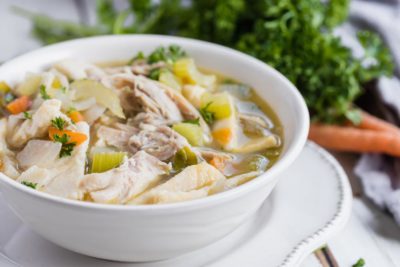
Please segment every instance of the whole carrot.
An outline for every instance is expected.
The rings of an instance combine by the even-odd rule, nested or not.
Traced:
[[[352,127],[329,125],[314,124],[310,126],[309,139],[326,148],[339,151],[360,152],[368,152],[385,153],[394,156],[400,156],[400,134],[392,132],[361,129],[359,129]]]
[[[361,116],[361,120],[360,124],[356,125],[357,128],[379,131],[394,132],[392,133],[400,134],[400,129],[396,126],[386,121],[372,115],[366,112],[362,111]]]

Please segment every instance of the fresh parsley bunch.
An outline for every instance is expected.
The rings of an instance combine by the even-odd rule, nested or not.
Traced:
[[[197,0],[188,1],[180,0],[130,0],[128,9],[121,11],[115,9],[112,1],[102,0],[97,2],[97,15],[98,23],[94,26],[80,25],[54,19],[49,17],[22,11],[32,19],[34,25],[33,34],[44,43],[52,43],[74,38],[104,34],[147,33],[170,34],[190,37],[218,43],[238,49],[267,63],[279,70],[295,84],[305,98],[313,120],[328,123],[340,123],[347,118],[355,122],[360,118],[352,102],[362,93],[362,85],[367,82],[383,75],[390,75],[393,70],[393,64],[389,53],[378,36],[369,32],[360,32],[358,37],[366,52],[364,58],[358,59],[353,56],[350,49],[344,46],[339,38],[333,34],[333,29],[347,18],[349,0]],[[366,60],[373,63],[366,66]]]

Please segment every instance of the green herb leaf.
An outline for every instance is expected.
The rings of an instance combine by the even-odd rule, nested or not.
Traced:
[[[159,77],[161,73],[161,68],[154,68],[156,69],[152,69],[149,74],[148,77],[151,79],[155,80],[159,80]]]
[[[354,267],[361,267],[365,266],[365,260],[362,258],[360,258],[356,263],[351,266]]]
[[[62,136],[55,134],[53,137],[54,141],[57,142],[61,143],[62,145],[59,155],[60,158],[67,156],[71,156],[72,153],[74,148],[76,145],[76,143],[68,143],[70,138],[67,134],[63,134]]]
[[[74,148],[76,145],[76,143],[69,143],[67,144],[63,144],[60,151],[59,156],[60,158],[68,156],[71,156],[72,153]]]
[[[65,130],[63,129],[69,125],[69,123],[61,117],[55,117],[55,118],[51,120],[52,126],[58,129],[59,130]]]
[[[171,64],[177,60],[186,56],[186,52],[180,47],[177,45],[171,45],[167,48],[163,47],[159,47],[152,52],[148,57],[148,62],[150,63],[154,63],[162,61],[163,62],[169,63]]]
[[[51,99],[51,97],[47,94],[46,87],[43,85],[41,85],[39,90],[41,97],[45,100]]]
[[[197,119],[186,120],[182,121],[185,123],[189,123],[194,124],[200,126],[200,118],[195,118]]]
[[[23,114],[25,119],[32,119],[32,115],[27,111],[24,111]]]
[[[33,183],[28,181],[22,181],[21,183],[24,185],[33,189],[37,189],[36,188],[38,184],[37,183]]]
[[[206,104],[206,106],[200,109],[200,113],[205,121],[209,124],[212,124],[214,122],[215,118],[215,114],[212,112],[208,111],[209,106],[213,103],[211,102],[210,102]]]

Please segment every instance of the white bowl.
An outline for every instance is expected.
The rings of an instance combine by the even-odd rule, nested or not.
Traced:
[[[55,62],[67,58],[78,58],[95,62],[115,60],[126,60],[140,51],[147,53],[161,45],[177,44],[183,47],[195,60],[201,66],[233,78],[253,87],[262,98],[268,102],[281,120],[284,130],[284,145],[282,155],[274,166],[258,178],[231,190],[201,199],[173,204],[142,206],[126,206],[89,203],[65,199],[30,189],[0,173],[0,189],[11,208],[28,226],[47,239],[63,247],[79,253],[105,259],[121,261],[146,261],[159,260],[174,257],[207,245],[223,237],[231,232],[253,214],[268,196],[279,179],[279,174],[290,166],[302,149],[306,141],[309,125],[309,115],[304,101],[296,88],[281,74],[269,66],[254,58],[228,48],[205,42],[182,38],[152,35],[125,35],[123,36],[108,36],[80,39],[48,46],[15,58],[0,67],[0,79],[13,84],[23,79],[26,72],[39,71],[45,69]]]

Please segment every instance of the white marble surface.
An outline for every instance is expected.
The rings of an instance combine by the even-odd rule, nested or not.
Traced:
[[[400,266],[400,228],[394,222],[391,217],[374,207],[367,200],[356,198],[353,205],[353,212],[350,220],[343,232],[331,240],[328,245],[337,261],[339,266],[351,266],[361,257],[365,259],[368,266]],[[0,63],[27,51],[37,48],[41,45],[30,36],[30,25],[29,21],[14,14],[11,9],[12,6],[20,6],[30,10],[44,12],[58,17],[77,21],[79,19],[75,1],[69,0],[0,0]],[[313,253],[305,261],[301,267],[313,267],[322,266]],[[341,161],[344,163],[351,174],[352,159],[348,158]],[[350,175],[350,177],[353,187],[357,187],[357,182],[355,178]],[[95,20],[92,12],[87,19],[91,21]],[[85,4],[93,5],[93,1],[89,1]],[[0,229],[0,233],[5,233],[7,232]]]

